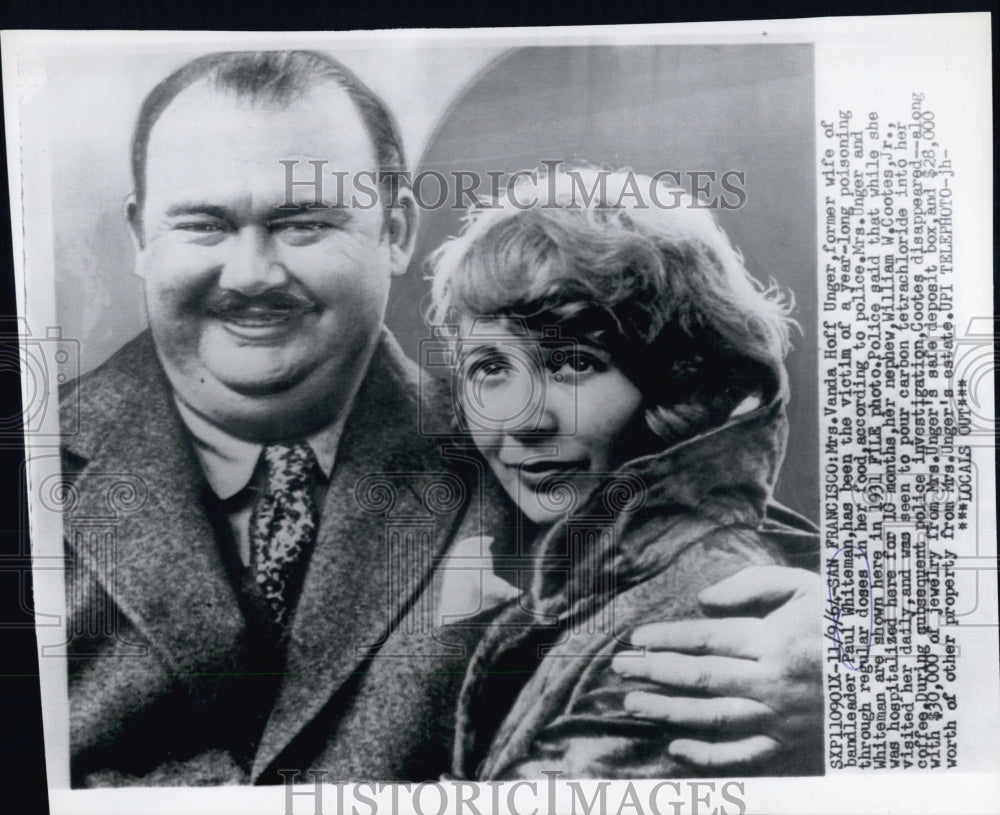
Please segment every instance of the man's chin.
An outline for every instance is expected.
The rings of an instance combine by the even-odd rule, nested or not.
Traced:
[[[352,372],[332,364],[335,360],[322,361],[315,355],[296,355],[296,359],[258,356],[246,354],[240,359],[228,354],[189,355],[178,360],[181,354],[160,355],[164,369],[176,394],[187,406],[219,428],[233,435],[249,440],[265,442],[309,434],[327,425],[337,418],[344,406],[337,401],[338,389],[331,389],[331,384],[349,377]]]
[[[326,426],[337,417],[331,414],[336,407],[328,401],[318,405],[315,400],[293,389],[286,389],[270,393],[242,394],[232,391],[223,406],[215,405],[208,417],[214,423],[228,432],[248,440],[266,442],[310,435]]]
[[[245,369],[240,377],[213,375],[210,369],[202,369],[201,375],[193,380],[190,376],[179,379],[175,387],[180,398],[191,408],[214,424],[234,435],[253,441],[268,441],[310,434],[337,417],[328,415],[338,407],[320,394],[307,377],[274,376],[261,378],[258,371],[252,378]]]

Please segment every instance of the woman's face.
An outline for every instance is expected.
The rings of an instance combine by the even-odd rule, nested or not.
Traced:
[[[538,524],[551,524],[573,510],[609,472],[631,457],[629,442],[643,424],[642,397],[637,387],[617,368],[607,350],[582,340],[513,333],[504,321],[463,321],[458,372],[461,407],[474,442],[505,490],[529,519]]]

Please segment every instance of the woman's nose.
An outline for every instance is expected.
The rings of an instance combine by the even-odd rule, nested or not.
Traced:
[[[227,242],[228,255],[225,259],[219,281],[220,288],[239,292],[248,296],[253,296],[262,292],[284,286],[288,281],[288,274],[285,267],[276,256],[272,238],[267,229],[255,226],[242,227],[231,240]]]
[[[464,382],[463,411],[470,429],[480,432],[502,433],[523,432],[533,429],[537,424],[540,406],[544,400],[543,392],[544,382],[523,364],[511,364],[501,376],[480,378],[471,377]]]
[[[507,433],[518,438],[549,435],[559,432],[561,411],[558,395],[549,385],[548,378],[545,371],[532,369],[523,371],[516,379],[516,383],[511,389],[512,398],[507,408],[508,419],[504,428]]]

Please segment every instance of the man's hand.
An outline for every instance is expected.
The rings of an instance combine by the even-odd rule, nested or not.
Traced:
[[[675,758],[703,770],[740,770],[764,765],[779,754],[794,754],[815,769],[822,769],[823,698],[819,620],[822,593],[820,576],[810,571],[776,566],[749,567],[701,592],[697,597],[706,610],[714,615],[764,608],[774,609],[764,617],[743,616],[654,623],[635,629],[630,639],[633,645],[644,647],[646,652],[626,651],[616,656],[612,667],[623,676],[647,679],[666,685],[664,693],[633,692],[625,698],[626,709],[634,715],[705,731],[705,740],[679,739],[671,743],[668,751]]]

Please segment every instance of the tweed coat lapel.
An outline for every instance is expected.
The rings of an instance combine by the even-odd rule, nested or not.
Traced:
[[[145,656],[147,648],[165,665],[165,684],[177,676],[195,692],[191,695],[199,704],[212,705],[217,678],[237,664],[238,640],[243,628],[242,616],[217,546],[215,533],[202,502],[203,477],[174,404],[170,387],[160,366],[148,331],[128,344],[108,364],[74,384],[62,399],[63,409],[79,410],[79,434],[64,439],[64,467],[72,481],[72,503],[64,514],[67,542],[78,568],[86,570],[103,586],[116,608],[143,636],[136,645],[135,656]],[[93,535],[95,524],[111,534]]]
[[[434,562],[454,533],[463,503],[461,481],[447,469],[436,440],[419,433],[420,422],[426,428],[431,414],[420,415],[416,366],[407,360],[389,334],[384,335],[376,351],[345,428],[324,505],[315,548],[308,565],[301,594],[291,624],[284,681],[259,746],[251,777],[256,782],[293,739],[317,716],[338,689],[375,654],[412,603],[427,592]],[[437,429],[444,429],[444,416],[438,416]]]

